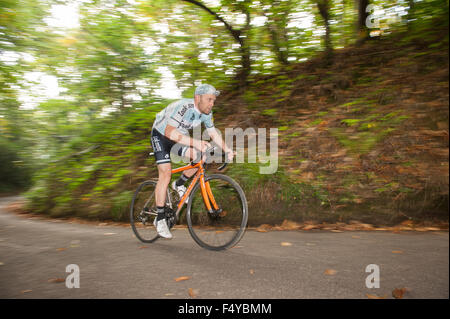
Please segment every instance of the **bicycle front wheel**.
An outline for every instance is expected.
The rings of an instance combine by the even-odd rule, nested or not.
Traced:
[[[135,236],[141,241],[145,243],[150,243],[159,238],[156,228],[153,223],[157,216],[155,198],[156,181],[149,180],[142,183],[135,192],[130,209],[130,222]]]
[[[209,184],[212,196],[218,207],[217,211],[209,212],[206,207],[200,187],[200,183],[196,184],[190,195],[186,216],[190,234],[193,238],[201,247],[212,250],[222,250],[230,248],[237,244],[244,234],[248,218],[248,207],[245,195],[238,183],[228,176],[219,174],[215,174],[205,177],[205,184]]]

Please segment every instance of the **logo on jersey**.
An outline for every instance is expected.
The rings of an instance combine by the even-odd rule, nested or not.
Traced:
[[[182,106],[184,107],[177,113],[181,115],[179,116],[184,116],[185,112],[186,114],[187,108],[186,106]]]
[[[153,136],[152,139],[153,149],[154,147],[155,152],[158,152],[162,150],[162,147],[161,147],[159,138],[157,136]]]

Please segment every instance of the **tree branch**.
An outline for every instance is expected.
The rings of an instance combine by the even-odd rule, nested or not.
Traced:
[[[224,24],[226,28],[231,34],[236,41],[242,46],[243,42],[241,38],[240,39],[241,32],[240,30],[236,30],[228,23],[221,17],[218,14],[207,7],[202,3],[198,1],[194,0],[181,0],[195,5],[201,8],[206,11],[210,14],[212,15],[218,20]]]

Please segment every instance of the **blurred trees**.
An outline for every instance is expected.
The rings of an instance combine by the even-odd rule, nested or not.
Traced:
[[[249,35],[251,17],[250,15],[251,9],[250,7],[251,1],[247,0],[238,2],[234,1],[224,1],[224,5],[229,6],[245,15],[245,24],[241,29],[237,29],[232,26],[218,14],[206,6],[201,2],[194,0],[184,0],[182,1],[190,3],[204,10],[222,23],[227,30],[238,45],[241,56],[241,69],[236,77],[239,81],[240,85],[245,86],[249,75],[251,66],[250,57],[250,48],[246,39]]]
[[[30,0],[25,0],[20,2],[12,0],[1,0],[0,5],[0,191],[10,191],[20,187],[26,187],[30,181],[33,157],[30,153],[34,145],[33,136],[26,129],[24,124],[30,120],[29,114],[20,110],[19,90],[23,83],[23,78],[26,73],[32,70],[32,66],[26,62],[35,52],[39,52],[42,47],[42,43],[45,42],[46,36],[39,28],[48,8],[45,4],[40,3]]]
[[[194,88],[199,82],[209,82],[219,87],[245,87],[256,74],[273,74],[323,52],[331,58],[333,50],[353,44],[362,39],[384,35],[397,30],[420,29],[429,22],[439,19],[439,23],[448,25],[448,0],[301,0],[154,0],[148,1],[126,0],[98,0],[86,1],[64,0],[0,0],[0,143],[3,154],[12,154],[0,164],[8,168],[2,172],[15,170],[6,165],[33,162],[42,165],[70,150],[77,151],[87,147],[78,137],[87,130],[96,130],[98,123],[107,119],[109,114],[119,115],[139,108],[150,107],[154,101],[160,100],[156,93],[168,84],[161,79],[173,76],[184,97],[192,96]],[[69,27],[51,25],[48,21],[49,17],[64,19],[65,9],[78,17],[78,25]],[[44,75],[53,77],[57,83],[56,94],[45,93]],[[372,4],[378,10],[367,11],[367,4]],[[374,21],[373,25],[368,29],[367,21]],[[62,9],[57,13],[53,12],[56,7]]]

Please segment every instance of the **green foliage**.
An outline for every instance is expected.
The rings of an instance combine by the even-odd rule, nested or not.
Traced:
[[[130,206],[133,193],[132,191],[124,191],[119,194],[112,197],[112,201],[111,214],[112,219],[118,221],[122,221],[128,219],[129,208]]]
[[[271,109],[266,109],[261,112],[261,114],[271,117],[275,116],[277,114],[278,110],[275,108],[269,108]]]
[[[158,97],[156,90],[167,84],[160,72],[167,70],[172,73],[184,97],[191,97],[198,82],[209,82],[227,93],[235,92],[236,76],[245,68],[249,68],[248,87],[239,92],[249,108],[274,121],[282,134],[293,127],[289,121],[280,118],[280,106],[290,103],[299,81],[331,83],[334,71],[330,69],[325,80],[318,77],[320,65],[312,65],[310,74],[296,73],[296,62],[312,58],[325,47],[321,40],[325,24],[317,9],[317,1],[272,0],[252,1],[223,0],[202,2],[228,24],[205,10],[184,1],[168,0],[137,1],[113,0],[79,1],[79,26],[71,29],[51,27],[47,22],[53,5],[64,5],[67,1],[0,0],[0,192],[27,187],[33,180],[33,186],[27,194],[34,210],[60,216],[74,213],[75,205],[86,205],[89,217],[104,216],[118,220],[123,220],[135,177],[144,178],[147,173],[142,167],[154,167],[154,160],[147,156],[151,126],[156,114],[170,102]],[[347,116],[340,121],[341,126],[328,131],[353,154],[365,154],[407,119],[401,111],[383,112],[378,110],[382,102],[369,95],[354,99],[338,107],[339,111],[347,110]],[[409,29],[408,33],[397,41],[398,45],[413,42],[427,51],[411,53],[410,58],[419,60],[434,52],[448,49],[448,34],[435,31],[448,29],[448,1],[424,0],[416,3],[406,17],[390,22],[382,21],[381,36],[388,36],[391,31]],[[273,183],[277,199],[295,201],[306,196],[327,203],[328,195],[320,183],[291,183],[282,171],[274,175],[260,175],[258,164],[234,165],[230,171],[249,190]],[[348,46],[356,40],[354,26],[356,18],[355,1],[329,1],[328,9],[332,43],[335,48]],[[30,71],[56,76],[61,94],[50,98],[41,92],[46,90],[26,78]],[[356,65],[350,79],[363,90],[383,80],[371,76],[362,68]],[[387,14],[407,6],[406,1],[398,2],[374,0]],[[329,111],[317,113],[308,125],[316,126],[333,114]],[[28,97],[37,102],[33,108],[20,108]],[[344,194],[340,202],[353,201],[351,194]],[[286,134],[285,139],[298,137],[299,131]],[[92,208],[89,201],[105,203]],[[260,91],[260,87],[269,87],[267,92]],[[244,65],[247,57],[251,65]],[[399,192],[411,190],[398,188]]]
[[[359,119],[345,119],[341,121],[343,123],[349,126],[353,126],[358,124],[358,123],[362,121]]]
[[[27,191],[24,195],[27,200],[27,209],[33,211],[37,213],[43,213],[47,209],[48,202],[52,200],[48,197],[49,188],[46,179],[41,176],[36,180],[32,188]]]
[[[26,188],[31,180],[31,173],[30,168],[26,161],[19,155],[18,147],[12,142],[4,139],[0,137],[0,192],[14,191],[14,190]]]

